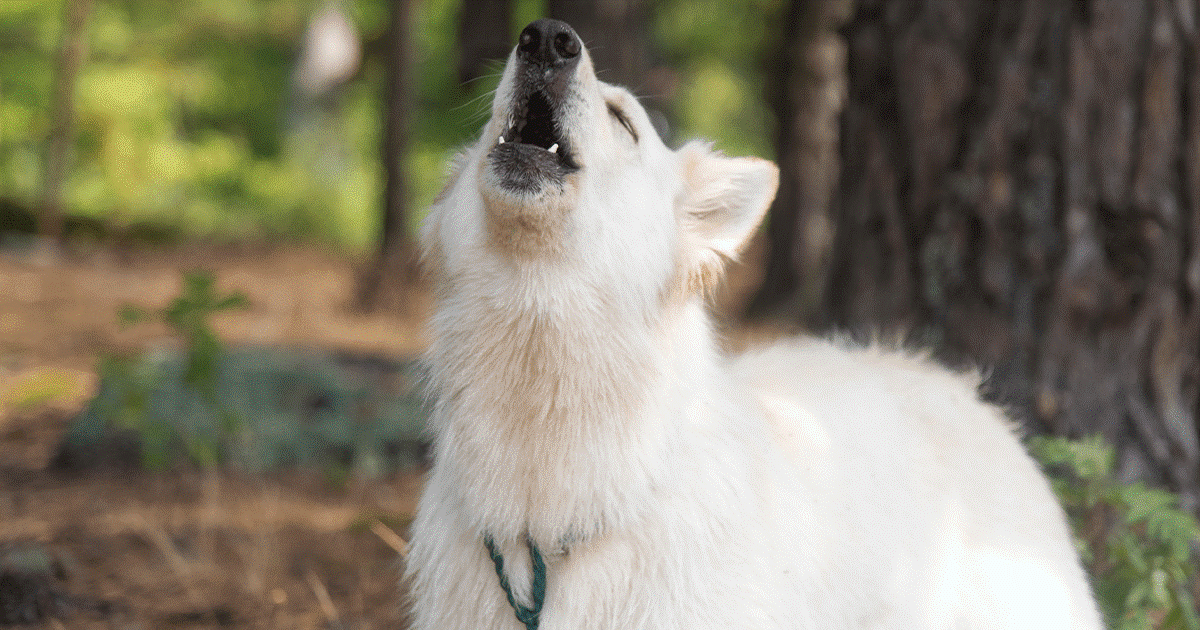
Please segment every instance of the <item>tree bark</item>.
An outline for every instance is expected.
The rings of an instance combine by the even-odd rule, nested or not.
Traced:
[[[780,313],[800,313],[803,320],[811,317],[816,309],[832,243],[833,222],[829,212],[839,173],[838,126],[846,98],[846,46],[836,30],[850,17],[853,0],[792,0],[788,5],[778,54],[768,63],[767,98],[777,118],[776,161],[781,171],[780,186],[770,212],[766,233],[768,253],[774,264],[768,266],[760,289],[748,310],[755,318]]]
[[[548,0],[548,16],[571,24],[585,44],[599,79],[608,83],[625,87],[636,96],[647,111],[652,123],[662,139],[670,145],[676,140],[670,100],[677,79],[673,71],[657,63],[651,41],[652,4],[642,0]]]
[[[564,21],[571,25],[587,47],[600,80],[630,88],[636,94],[645,95],[647,75],[651,64],[647,22],[647,8],[644,0],[548,0],[548,16]]]
[[[1200,504],[1197,416],[1200,411],[1200,60],[1197,47],[1196,0],[860,0],[846,29],[848,98],[841,126],[841,173],[833,204],[835,236],[815,325],[843,330],[890,332],[938,349],[951,361],[987,366],[989,394],[1020,411],[1034,428],[1071,436],[1101,432],[1118,447],[1120,474],[1164,483],[1180,492],[1189,508]],[[794,271],[806,252],[785,248],[772,251],[769,265]]]
[[[512,34],[513,0],[463,0],[458,22],[459,51],[458,72],[460,83],[468,83],[490,73],[500,72],[507,57],[515,44]]]

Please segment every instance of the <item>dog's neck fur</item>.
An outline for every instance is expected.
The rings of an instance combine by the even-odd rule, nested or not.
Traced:
[[[700,299],[645,314],[612,296],[555,293],[550,300],[525,300],[522,295],[545,296],[539,288],[520,285],[536,275],[523,271],[473,281],[462,278],[443,281],[442,301],[434,318],[433,380],[441,395],[433,420],[438,467],[460,493],[463,511],[473,517],[472,528],[501,540],[527,534],[547,549],[629,524],[616,519],[629,520],[654,501],[650,490],[671,473],[662,452],[672,441],[680,400],[701,400],[720,371],[709,320]]]

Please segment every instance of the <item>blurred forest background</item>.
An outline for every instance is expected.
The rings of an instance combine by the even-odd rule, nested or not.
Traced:
[[[55,397],[56,381],[16,378],[68,355],[89,363],[115,347],[148,342],[115,330],[122,302],[161,306],[178,287],[176,268],[215,267],[220,289],[248,293],[249,316],[219,315],[217,333],[232,341],[319,345],[403,357],[420,349],[424,297],[411,239],[456,147],[471,141],[487,116],[490,93],[519,29],[544,14],[571,22],[588,45],[602,79],[626,85],[642,98],[668,145],[703,136],[728,153],[761,155],[780,163],[782,183],[767,225],[735,274],[736,296],[723,302],[731,320],[755,327],[903,340],[930,349],[950,365],[984,367],[987,395],[1011,408],[1029,432],[1077,438],[1100,433],[1113,447],[1112,473],[1121,481],[1143,480],[1178,493],[1186,510],[1200,507],[1200,11],[1196,0],[179,0],[0,0],[0,439],[16,443],[43,435],[21,401]],[[184,284],[206,316],[243,300],[192,276]],[[370,497],[370,509],[407,510],[405,499]],[[313,597],[325,572],[294,570]],[[149,531],[148,540],[173,559],[178,545]],[[246,579],[277,604],[281,596],[260,578]],[[220,620],[219,608],[199,609],[202,620]],[[349,605],[333,586],[335,608]]]
[[[7,248],[90,247],[98,243],[305,241],[363,260],[353,302],[366,309],[412,278],[410,235],[439,186],[449,155],[478,131],[503,60],[519,27],[541,14],[563,17],[584,34],[604,78],[630,86],[652,109],[668,144],[705,136],[729,153],[776,158],[785,174],[764,241],[765,279],[748,312],[823,330],[894,333],[938,349],[947,361],[987,367],[994,396],[1016,407],[1034,430],[1077,436],[1099,431],[1118,446],[1124,476],[1165,482],[1199,506],[1200,310],[1200,89],[1195,0],[1106,0],[990,3],[949,0],[745,0],[734,2],[671,0],[255,0],[186,0],[170,3],[105,0],[5,0],[0,6],[0,233]]]
[[[140,230],[160,238],[209,240],[291,238],[311,239],[357,254],[378,244],[385,169],[379,155],[383,140],[390,4],[379,0],[190,0],[168,3],[91,0],[6,0],[0,4],[0,122],[0,186],[6,230],[21,229],[51,201],[61,207],[68,236]],[[545,1],[512,2],[495,22],[470,5],[460,26],[460,0],[430,0],[395,9],[408,12],[405,90],[410,91],[409,137],[401,164],[411,179],[412,224],[440,187],[446,160],[476,133],[503,62],[519,27],[545,12]],[[650,96],[670,107],[681,133],[716,137],[731,152],[769,153],[769,134],[758,64],[768,25],[780,10],[780,0],[710,4],[701,11],[690,2],[657,3],[653,21],[638,21],[635,31],[647,48],[653,38],[657,73]],[[66,164],[47,166],[47,154],[60,133],[67,136]],[[469,2],[491,12],[503,2]],[[65,107],[73,109],[73,124],[63,120]],[[492,47],[480,50],[473,39],[484,39]]]

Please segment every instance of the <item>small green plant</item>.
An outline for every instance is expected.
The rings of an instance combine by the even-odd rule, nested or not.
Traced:
[[[162,470],[168,466],[172,444],[181,444],[192,459],[203,466],[214,466],[220,459],[220,437],[233,434],[243,426],[242,419],[220,400],[217,393],[219,363],[225,351],[209,320],[215,313],[248,308],[248,298],[241,292],[219,294],[215,287],[215,278],[210,271],[184,272],[182,292],[162,309],[148,310],[126,304],[118,310],[118,319],[124,327],[155,320],[165,324],[182,342],[185,352],[182,384],[196,393],[216,414],[219,426],[216,434],[181,434],[177,429],[160,419],[153,419],[148,412],[150,393],[156,382],[165,376],[140,355],[108,355],[101,358],[100,376],[119,392],[118,403],[107,410],[108,422],[112,425],[137,431],[141,439],[143,467]]]
[[[1192,559],[1192,547],[1200,538],[1200,526],[1193,515],[1179,508],[1176,496],[1166,490],[1150,488],[1141,483],[1122,484],[1113,477],[1114,450],[1101,436],[1077,441],[1053,437],[1039,437],[1030,442],[1031,451],[1050,472],[1054,487],[1072,522],[1078,548],[1093,577],[1094,589],[1113,630],[1200,629],[1200,623],[1193,596],[1196,575]]]

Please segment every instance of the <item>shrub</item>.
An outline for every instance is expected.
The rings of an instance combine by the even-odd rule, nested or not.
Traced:
[[[1031,451],[1047,469],[1056,492],[1073,525],[1076,545],[1093,578],[1094,589],[1110,625],[1115,630],[1176,629],[1200,630],[1200,622],[1194,602],[1195,568],[1192,562],[1193,545],[1200,540],[1200,526],[1193,515],[1179,508],[1175,494],[1139,483],[1121,483],[1113,477],[1114,450],[1101,436],[1075,441],[1054,437],[1038,437],[1031,441]]]
[[[215,280],[211,272],[196,271],[184,273],[182,293],[161,310],[150,311],[129,305],[122,306],[117,315],[124,326],[158,319],[167,325],[183,344],[185,359],[181,377],[184,388],[194,393],[219,419],[219,431],[211,435],[201,431],[182,432],[158,415],[148,413],[150,394],[156,380],[165,377],[140,356],[108,355],[101,359],[99,372],[102,380],[118,392],[115,403],[106,408],[106,421],[112,426],[136,431],[140,437],[143,467],[161,469],[168,467],[171,447],[180,443],[194,461],[207,467],[219,462],[221,439],[238,431],[244,422],[217,396],[218,367],[225,349],[208,322],[212,315],[223,311],[247,308],[247,297],[239,291],[221,296],[214,288]]]

